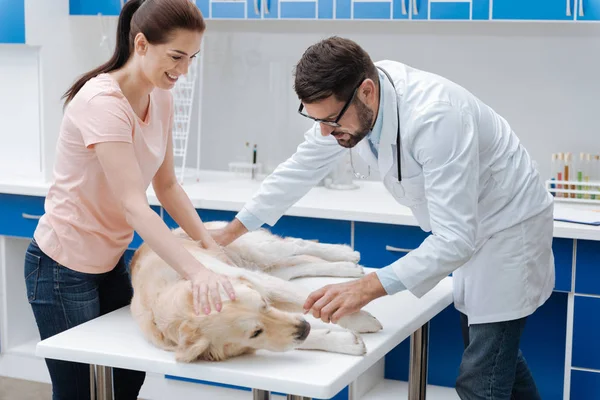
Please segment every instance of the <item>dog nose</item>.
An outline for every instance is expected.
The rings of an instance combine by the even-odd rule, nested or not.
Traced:
[[[310,331],[311,327],[309,323],[305,320],[303,319],[300,325],[298,326],[296,334],[296,339],[300,341],[304,341],[307,337]]]

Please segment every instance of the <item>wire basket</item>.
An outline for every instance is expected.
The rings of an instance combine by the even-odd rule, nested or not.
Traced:
[[[174,105],[174,115],[172,132],[173,140],[173,151],[176,169],[179,175],[179,180],[182,185],[185,179],[185,175],[188,153],[188,148],[191,124],[191,118],[194,108],[194,98],[197,85],[197,79],[201,78],[201,60],[202,56],[200,53],[192,62],[188,70],[188,75],[181,76],[171,91],[173,95]],[[197,161],[197,166],[196,173],[199,169],[200,149],[200,139],[198,136]],[[200,89],[202,83],[200,80]],[[197,123],[200,124],[200,119]]]
[[[578,203],[583,203],[600,204],[600,181],[568,181],[551,179],[546,181],[546,189],[555,197],[555,201]]]

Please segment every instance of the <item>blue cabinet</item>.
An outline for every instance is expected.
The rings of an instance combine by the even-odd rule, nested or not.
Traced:
[[[69,14],[72,15],[98,15],[97,14],[117,16],[120,14],[121,6],[121,0],[69,0]]]
[[[578,0],[576,16],[576,19],[582,21],[600,21],[600,0]]]
[[[575,4],[576,0],[494,0],[492,8],[492,20],[536,20],[557,21],[574,20]]]
[[[571,381],[570,400],[587,400],[600,398],[600,372],[592,371],[571,370]]]
[[[0,43],[9,44],[25,44],[26,40],[25,19],[25,0],[0,0]]]
[[[469,20],[471,17],[471,3],[467,2],[439,2],[431,1],[430,10],[430,19],[441,20]]]
[[[555,290],[558,291],[570,292],[572,285],[572,266],[573,256],[574,240],[563,238],[554,238],[552,247],[555,261]]]
[[[575,295],[574,305],[573,332],[572,367],[584,368],[600,370],[600,342],[598,339],[598,332],[600,332],[600,298]],[[592,396],[588,398],[600,398],[600,392],[597,396]]]
[[[600,295],[600,241],[579,240],[577,241],[576,264],[575,292],[579,294],[585,294]]]
[[[44,207],[45,197],[20,195],[4,194],[0,193],[0,235],[27,238],[32,238],[40,217],[44,214]]]
[[[387,266],[406,254],[411,250],[416,249],[429,234],[429,233],[422,231],[419,227],[376,223],[355,222],[355,237],[354,248],[361,253],[361,264],[366,267],[379,268]]]

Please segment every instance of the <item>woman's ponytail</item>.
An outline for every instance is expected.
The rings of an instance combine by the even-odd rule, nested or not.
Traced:
[[[120,68],[128,61],[131,52],[132,46],[130,35],[131,33],[131,26],[133,15],[144,2],[146,0],[129,0],[125,2],[118,19],[116,39],[116,44],[114,52],[110,59],[105,63],[98,67],[82,75],[69,89],[62,97],[65,101],[65,106],[69,103],[85,84],[89,80],[102,73],[106,73]]]

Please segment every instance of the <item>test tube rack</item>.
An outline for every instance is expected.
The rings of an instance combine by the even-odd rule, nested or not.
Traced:
[[[546,189],[555,197],[555,201],[577,203],[581,203],[600,204],[600,181],[576,181],[570,180],[568,181],[562,180],[551,179],[546,181]]]

